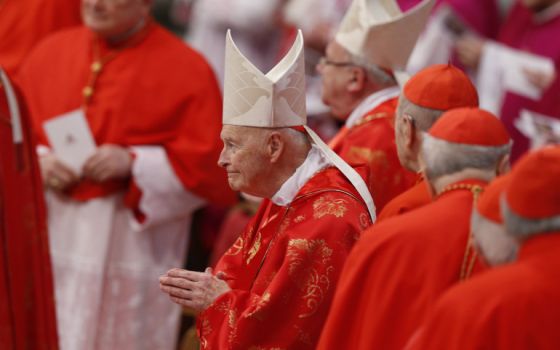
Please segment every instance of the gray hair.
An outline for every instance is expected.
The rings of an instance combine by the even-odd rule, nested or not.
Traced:
[[[518,250],[518,243],[514,238],[507,234],[506,230],[503,224],[497,223],[481,215],[475,207],[472,211],[470,225],[472,234],[477,248],[484,257],[487,263],[493,266],[504,264],[515,260]]]
[[[441,116],[445,111],[420,106],[414,103],[407,99],[403,93],[399,97],[397,112],[397,116],[401,116],[402,114],[406,114],[413,118],[416,126],[420,131],[427,131]]]
[[[502,194],[501,201],[501,211],[508,234],[519,239],[525,239],[531,236],[560,230],[560,215],[549,217],[545,219],[531,219],[525,218],[513,212]]]
[[[489,146],[467,145],[445,141],[435,138],[425,132],[420,152],[426,164],[426,173],[429,179],[434,179],[446,175],[455,173],[469,168],[483,170],[495,170],[500,160],[510,152],[511,148],[511,143],[504,146]]]
[[[351,62],[360,67],[364,69],[367,75],[368,80],[383,86],[391,86],[397,83],[394,77],[379,67],[378,65],[370,63],[365,58],[351,53],[347,51]]]

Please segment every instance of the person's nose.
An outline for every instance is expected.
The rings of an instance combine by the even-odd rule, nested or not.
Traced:
[[[229,166],[229,159],[226,155],[226,152],[225,147],[224,147],[221,152],[217,163],[219,167],[226,168],[228,164]]]

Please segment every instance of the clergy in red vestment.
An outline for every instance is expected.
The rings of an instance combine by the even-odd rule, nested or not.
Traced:
[[[180,308],[173,305],[161,294],[155,279],[171,267],[183,265],[188,242],[191,213],[206,202],[226,204],[234,201],[235,195],[228,187],[225,175],[216,164],[220,148],[219,136],[221,107],[219,87],[209,66],[201,56],[155,23],[149,18],[150,0],[82,0],[82,10],[85,26],[56,33],[37,46],[20,70],[20,82],[28,100],[35,131],[38,135],[41,171],[46,188],[51,254],[53,261],[61,349],[171,349],[175,347]],[[87,129],[90,130],[96,145],[87,147]],[[74,125],[83,125],[81,134]]]
[[[557,37],[560,32],[560,0],[517,0],[500,30],[496,41],[484,41],[473,38],[459,42],[458,50],[462,55],[463,62],[472,67],[478,67],[479,91],[481,95],[481,107],[494,111],[504,122],[514,141],[512,152],[513,162],[529,149],[529,140],[516,127],[515,123],[524,110],[560,120],[560,105],[558,98],[560,91],[560,42]],[[532,88],[524,87],[525,93],[500,82],[504,76],[515,74],[515,72],[507,70],[512,66],[500,64],[504,61],[510,61],[525,54],[537,55],[551,59],[556,73],[549,74],[534,65],[524,65],[521,74]]]
[[[0,300],[0,348],[8,350],[24,349],[51,350],[58,349],[51,266],[49,257],[47,228],[42,187],[28,113],[20,94],[12,85],[4,71],[0,68],[0,223]]]
[[[414,75],[406,84],[400,97],[395,120],[395,141],[399,160],[403,167],[412,172],[419,173],[418,154],[422,141],[423,135],[445,111],[455,108],[464,107],[478,107],[478,96],[475,88],[466,74],[456,67],[450,64],[443,64],[428,67]],[[415,185],[392,200],[387,204],[378,217],[378,221],[401,214],[430,203],[432,199],[425,181],[420,177]]]
[[[454,284],[465,279],[484,268],[478,261],[469,232],[469,226],[473,201],[495,175],[500,163],[504,161],[510,149],[510,140],[504,125],[493,115],[477,108],[460,108],[445,112],[424,137],[420,158],[420,165],[435,197],[434,202],[418,209],[375,225],[364,232],[349,257],[341,276],[332,307],[320,340],[319,349],[402,349],[421,322],[437,297]]]
[[[501,211],[508,235],[518,241],[520,245],[518,256],[515,262],[495,268],[451,289],[440,298],[419,337],[411,342],[409,349],[472,349],[521,350],[526,349],[551,350],[560,348],[560,335],[558,331],[560,316],[560,199],[560,148],[556,146],[536,151],[521,158],[512,171],[502,197]]]
[[[15,74],[26,56],[38,42],[55,31],[69,27],[81,25],[80,10],[80,0],[0,0],[0,63],[8,73]]]
[[[346,123],[330,143],[331,148],[345,160],[351,164],[365,164],[370,170],[369,187],[379,212],[389,200],[411,187],[415,183],[416,175],[402,167],[398,159],[394,136],[394,116],[400,89],[397,83],[396,75],[405,68],[409,56],[426,20],[433,1],[429,0],[423,2],[414,11],[402,13],[394,0],[386,1],[372,0],[366,1],[354,0],[343,20],[335,37],[327,46],[326,55],[319,63],[317,68],[322,77],[322,100],[330,107],[332,115]],[[396,35],[400,35],[399,40],[393,40]]]
[[[238,50],[228,33],[226,51],[223,128],[221,135],[224,145],[219,163],[226,171],[232,188],[264,199],[256,215],[234,243],[218,262],[215,269],[202,272],[173,269],[160,278],[161,287],[174,302],[200,312],[197,322],[202,349],[314,349],[328,312],[338,278],[345,260],[361,231],[371,224],[376,213],[367,186],[362,177],[331,150],[306,126],[303,39],[300,31],[293,46],[283,59],[266,75],[253,66]]]

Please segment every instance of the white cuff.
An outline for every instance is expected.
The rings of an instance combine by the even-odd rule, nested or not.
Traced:
[[[139,205],[139,209],[145,215],[145,219],[141,224],[133,218],[132,227],[137,230],[142,230],[168,222],[187,218],[197,209],[204,204],[204,200],[185,189],[178,177],[176,176],[170,163],[164,148],[160,146],[136,146],[131,148],[136,157],[133,163],[132,170],[132,175],[136,184],[142,193]]]

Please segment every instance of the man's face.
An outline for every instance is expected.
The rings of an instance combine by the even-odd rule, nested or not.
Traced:
[[[82,0],[82,17],[85,25],[101,36],[109,38],[118,36],[123,34],[130,30],[148,15],[150,7],[150,0]]]
[[[331,108],[331,112],[338,120],[345,120],[351,112],[354,106],[352,102],[352,96],[348,91],[347,87],[352,74],[351,70],[353,66],[350,61],[350,57],[343,47],[338,44],[333,40],[327,45],[325,57],[317,66],[317,70],[322,77],[322,101]]]
[[[221,136],[224,146],[219,158],[218,165],[224,168],[227,172],[229,185],[233,190],[243,192],[257,196],[262,196],[261,188],[265,180],[268,161],[264,153],[264,147],[262,133],[266,131],[253,128],[240,126],[224,125],[222,129]]]

